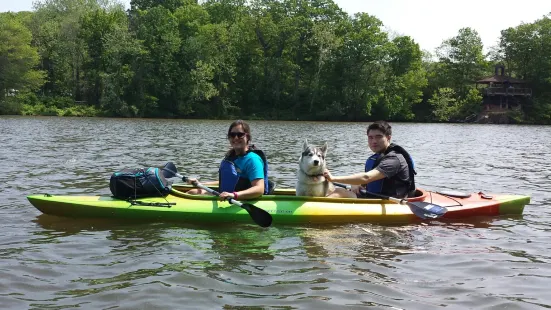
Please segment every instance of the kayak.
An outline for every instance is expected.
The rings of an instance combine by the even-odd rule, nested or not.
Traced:
[[[251,218],[244,208],[226,201],[218,201],[215,196],[185,194],[191,185],[175,184],[166,197],[141,198],[133,201],[117,199],[111,196],[41,195],[31,195],[27,197],[31,204],[45,214],[69,217],[134,219],[153,221],[175,221],[197,223],[251,222]],[[277,189],[270,195],[265,195],[260,198],[246,202],[266,211],[272,216],[274,224],[343,223],[409,223],[421,221],[407,205],[384,199],[363,199],[312,197],[295,196],[295,189]],[[441,218],[446,219],[459,219],[478,216],[521,215],[525,205],[530,204],[530,196],[457,192],[455,191],[443,192],[427,191],[418,188],[416,197],[407,199],[408,202],[424,202],[444,207],[448,210]]]

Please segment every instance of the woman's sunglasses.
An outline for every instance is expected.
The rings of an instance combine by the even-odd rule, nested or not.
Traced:
[[[247,134],[243,132],[230,132],[228,135],[228,137],[233,138],[235,137],[242,138]]]

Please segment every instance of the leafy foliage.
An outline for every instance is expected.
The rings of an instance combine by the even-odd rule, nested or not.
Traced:
[[[433,108],[432,112],[435,120],[441,122],[446,122],[450,120],[453,116],[457,114],[459,107],[458,101],[456,98],[456,94],[454,90],[450,88],[439,88],[434,94],[430,100],[429,98],[429,103]]]
[[[506,64],[509,69],[510,74],[517,77],[529,81],[534,93],[534,99],[531,103],[527,105],[525,111],[530,121],[540,123],[551,123],[550,105],[551,101],[551,13],[532,23],[522,24],[516,27],[506,29],[501,32],[501,38],[498,51],[498,58]]]
[[[500,44],[485,57],[479,34],[472,28],[461,28],[455,37],[444,40],[434,55],[422,49],[412,38],[386,33],[382,21],[364,12],[350,17],[331,0],[205,0],[132,0],[128,12],[115,0],[44,0],[36,3],[34,12],[0,13],[0,40],[7,43],[0,46],[0,113],[64,115],[102,115],[132,117],[241,118],[363,121],[376,119],[438,121],[461,121],[481,111],[482,97],[474,82],[489,74],[490,61],[505,63],[511,75],[528,81],[534,90],[534,99],[524,104],[525,111],[514,117],[532,122],[551,123],[551,23],[548,16],[529,24],[503,30]]]
[[[18,92],[32,91],[38,89],[44,82],[44,72],[34,69],[39,61],[39,56],[37,50],[30,45],[32,37],[32,35],[28,28],[22,22],[21,17],[12,13],[0,14],[0,47],[0,104],[4,104],[4,100],[6,96],[14,95]],[[12,109],[3,108],[5,112]]]

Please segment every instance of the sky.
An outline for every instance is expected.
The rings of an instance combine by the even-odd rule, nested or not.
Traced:
[[[464,27],[470,27],[476,30],[479,34],[486,50],[497,44],[500,36],[500,31],[523,23],[530,23],[551,12],[551,0],[529,0],[519,1],[507,0],[493,1],[471,0],[452,1],[446,0],[333,0],[339,7],[350,14],[365,12],[376,17],[382,21],[386,29],[397,34],[410,36],[419,44],[422,49],[432,52],[445,40],[457,35],[459,30]],[[0,12],[32,10],[32,4],[34,0],[0,0]],[[130,0],[119,0],[129,7]]]

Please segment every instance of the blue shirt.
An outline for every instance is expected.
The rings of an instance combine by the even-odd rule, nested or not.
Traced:
[[[264,164],[260,156],[259,156],[253,152],[249,152],[243,156],[239,156],[233,161],[237,172],[239,177],[245,178],[252,182],[253,180],[260,179],[264,179]]]

